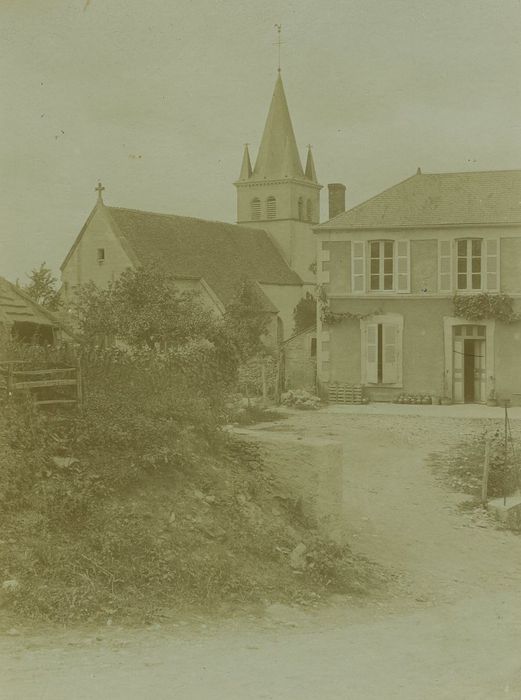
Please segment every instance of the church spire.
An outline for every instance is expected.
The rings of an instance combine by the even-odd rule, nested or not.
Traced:
[[[246,180],[250,178],[252,174],[252,169],[249,151],[247,142],[244,146],[243,158],[239,178],[239,180]]]
[[[305,171],[305,178],[317,184],[317,179],[311,145],[308,145],[307,159]]]
[[[280,72],[277,78],[271,103],[253,173],[255,179],[275,179],[287,177],[300,179],[304,177],[304,173],[298,152],[294,133]]]

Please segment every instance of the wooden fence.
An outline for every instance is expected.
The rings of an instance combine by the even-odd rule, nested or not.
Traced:
[[[81,368],[79,363],[74,367],[36,369],[19,369],[20,362],[4,363],[8,366],[1,369],[5,379],[5,386],[8,398],[12,397],[18,392],[26,391],[30,392],[36,405],[48,405],[71,404],[81,405],[83,397]],[[44,397],[40,391],[44,389]],[[65,394],[61,390],[65,388]]]

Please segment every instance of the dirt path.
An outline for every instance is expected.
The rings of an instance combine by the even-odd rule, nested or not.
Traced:
[[[345,479],[346,507],[354,549],[393,569],[404,583],[392,596],[363,606],[345,603],[311,614],[283,610],[265,619],[242,618],[218,624],[203,620],[190,624],[135,631],[119,629],[81,630],[30,637],[0,637],[0,696],[2,700],[165,699],[221,700],[268,698],[275,700],[374,700],[488,700],[521,698],[521,540],[513,534],[481,526],[456,508],[461,497],[449,493],[436,481],[425,461],[429,453],[450,444],[464,432],[480,428],[475,421],[415,417],[369,416],[316,413],[291,416],[280,429],[330,437],[344,442],[346,459]]]

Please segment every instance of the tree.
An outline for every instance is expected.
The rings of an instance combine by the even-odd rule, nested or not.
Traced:
[[[34,268],[28,276],[30,283],[21,287],[35,302],[52,311],[57,311],[62,304],[57,286],[58,280],[53,276],[50,268],[46,267],[46,263],[44,261],[39,268]]]
[[[230,338],[235,345],[241,360],[245,361],[257,355],[265,353],[266,348],[261,338],[267,333],[270,320],[270,314],[266,309],[262,299],[261,292],[251,280],[244,278],[239,285],[234,297],[227,307],[225,315],[225,327]]]
[[[305,297],[300,300],[293,311],[294,325],[294,332],[297,333],[301,332],[310,328],[316,326],[317,302],[315,297],[311,294],[307,292]]]
[[[179,292],[172,275],[154,266],[149,266],[136,269],[128,269],[105,289],[98,289],[92,282],[82,287],[75,307],[79,328],[86,342],[96,342],[99,336],[115,336],[129,347],[153,349],[159,345],[180,346],[195,338],[214,334],[216,319],[214,314],[202,306],[193,292]]]

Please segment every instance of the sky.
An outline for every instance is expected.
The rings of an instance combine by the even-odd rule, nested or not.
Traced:
[[[312,143],[319,182],[345,182],[349,207],[412,175],[420,165],[423,172],[438,172],[521,168],[521,0],[327,0],[262,0],[2,0],[0,5],[1,119],[0,140],[0,275],[19,281],[44,261],[59,275],[59,267],[95,202],[94,186],[102,180],[106,204],[227,221],[235,221],[235,180],[239,174],[243,144],[248,141],[255,157],[276,78],[277,56],[275,24],[282,23],[282,75],[302,159],[308,143]],[[322,220],[327,218],[326,193],[323,189]]]

